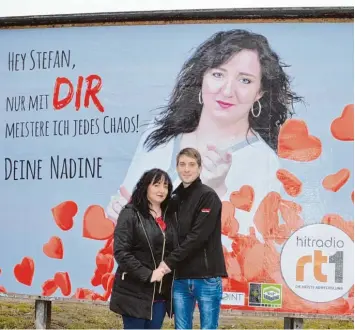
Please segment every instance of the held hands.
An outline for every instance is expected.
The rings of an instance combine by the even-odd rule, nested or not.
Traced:
[[[225,151],[220,151],[213,145],[207,145],[207,149],[202,155],[202,168],[201,179],[203,183],[209,186],[215,190],[220,198],[225,194],[227,190],[225,182],[225,179],[230,169],[232,162],[232,156],[229,152]]]
[[[169,273],[170,272],[171,272],[170,268],[163,262],[161,262],[158,268],[153,271],[151,279],[151,282],[161,282],[162,279],[164,275]]]

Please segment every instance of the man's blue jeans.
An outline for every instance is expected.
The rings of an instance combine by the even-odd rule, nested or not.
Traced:
[[[222,294],[222,280],[219,276],[215,278],[197,279],[189,279],[175,280],[173,288],[173,300],[175,325],[175,329],[193,329],[193,313],[197,301],[199,309],[201,329],[218,329],[218,324]]]

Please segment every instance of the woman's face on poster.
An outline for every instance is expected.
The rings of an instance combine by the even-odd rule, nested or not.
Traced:
[[[258,55],[256,51],[248,50],[242,50],[234,55],[226,62],[218,67],[207,70],[203,77],[202,90],[203,111],[206,112],[216,120],[228,123],[234,123],[238,122],[242,119],[247,119],[252,106],[262,96],[261,87],[261,67]]]

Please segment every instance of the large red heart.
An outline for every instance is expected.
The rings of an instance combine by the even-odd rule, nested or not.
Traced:
[[[296,161],[304,162],[308,162],[317,159],[320,155],[322,151],[322,146],[321,142],[318,138],[308,134],[308,128],[306,124],[303,120],[293,119],[288,119],[281,127],[278,139],[278,153],[279,157]]]
[[[105,213],[102,207],[98,205],[90,205],[86,210],[84,214],[83,229],[83,237],[84,237],[96,240],[106,240],[112,237],[114,229],[114,223],[105,216]]]
[[[76,215],[78,211],[78,207],[76,203],[72,201],[66,201],[52,208],[52,213],[55,221],[59,228],[65,231],[70,230],[73,226],[74,221],[73,219],[75,215]]]
[[[350,104],[346,106],[345,107],[340,117],[334,119],[331,125],[331,132],[334,137],[335,138],[342,141],[354,141],[354,104]]]
[[[62,241],[59,237],[55,236],[54,236],[50,238],[49,242],[44,244],[43,247],[43,251],[48,257],[58,259],[63,259],[63,246]]]
[[[34,274],[35,267],[33,259],[29,257],[24,257],[21,262],[21,263],[16,265],[14,268],[14,274],[17,281],[25,285],[30,286],[31,286]]]
[[[55,282],[58,287],[59,287],[61,291],[64,296],[69,296],[71,292],[71,283],[69,275],[67,272],[57,272],[54,277]]]
[[[42,296],[52,296],[50,295],[54,294],[58,287],[53,279],[50,279],[46,281],[42,284]]]
[[[239,191],[235,191],[231,193],[230,198],[230,200],[234,206],[234,207],[248,212],[251,210],[254,200],[254,188],[248,185],[243,185],[240,189]]]
[[[344,169],[339,170],[337,173],[326,176],[322,182],[323,187],[327,190],[334,191],[332,192],[337,192],[348,180],[350,176],[350,172],[349,170],[344,168]]]

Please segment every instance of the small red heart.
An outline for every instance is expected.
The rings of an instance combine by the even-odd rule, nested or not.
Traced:
[[[351,194],[351,199],[354,204],[354,190]]]
[[[67,272],[57,272],[54,277],[55,282],[58,287],[59,287],[61,291],[64,296],[69,296],[71,292],[71,283],[69,275]]]
[[[251,210],[254,200],[254,188],[248,185],[243,185],[240,189],[239,191],[235,191],[231,193],[230,198],[230,200],[234,206],[234,207],[248,212]]]
[[[0,275],[2,273],[2,269],[0,267]]]
[[[58,287],[53,279],[50,279],[46,281],[42,284],[42,296],[52,296],[50,295],[54,294]]]
[[[83,229],[83,237],[84,237],[96,240],[107,240],[113,236],[114,227],[114,223],[105,216],[105,213],[102,207],[98,205],[90,205],[86,210],[84,214]]]
[[[101,295],[97,293],[94,292],[92,295],[92,297],[91,297],[93,301],[97,300],[104,301],[105,298]]]
[[[14,274],[17,281],[25,285],[30,286],[31,286],[34,274],[34,271],[35,267],[33,259],[29,257],[24,257],[21,262],[21,263],[16,265],[14,268]]]
[[[49,242],[44,244],[43,247],[43,251],[48,257],[58,259],[63,259],[63,246],[62,241],[59,237],[55,236],[54,236],[50,238]]]
[[[91,298],[94,293],[93,291],[88,289],[83,288],[79,288],[76,290],[75,297],[77,299],[91,299]]]
[[[91,283],[93,286],[97,286],[101,284],[102,282],[102,277],[103,275],[98,268],[96,268],[93,276],[91,279]]]
[[[78,207],[76,203],[72,201],[65,201],[51,209],[54,219],[59,228],[63,230],[64,231],[70,230],[73,226],[74,221],[73,219],[75,215],[76,215],[78,211]]]
[[[107,290],[109,281],[112,280],[109,278],[114,277],[114,274],[110,273],[106,273],[106,274],[102,276],[102,285],[105,291]]]
[[[0,293],[2,293],[6,294],[7,292],[5,288],[6,287],[0,286]]]
[[[333,136],[337,139],[341,141],[354,141],[354,104],[349,104],[344,107],[344,108],[340,117],[334,119],[331,125],[331,132]]]
[[[323,187],[327,190],[334,191],[332,192],[337,192],[348,180],[350,176],[350,172],[349,170],[344,168],[344,169],[339,170],[337,173],[326,176],[322,182]]]
[[[288,171],[284,169],[279,169],[276,173],[277,178],[281,181],[286,192],[288,194],[293,197],[297,196],[301,193],[302,189],[302,182],[294,175]]]
[[[112,256],[110,255],[104,255],[100,253],[98,253],[98,255],[96,257],[96,264],[98,269],[101,273],[102,274],[111,273],[113,269],[114,265],[114,261]]]

